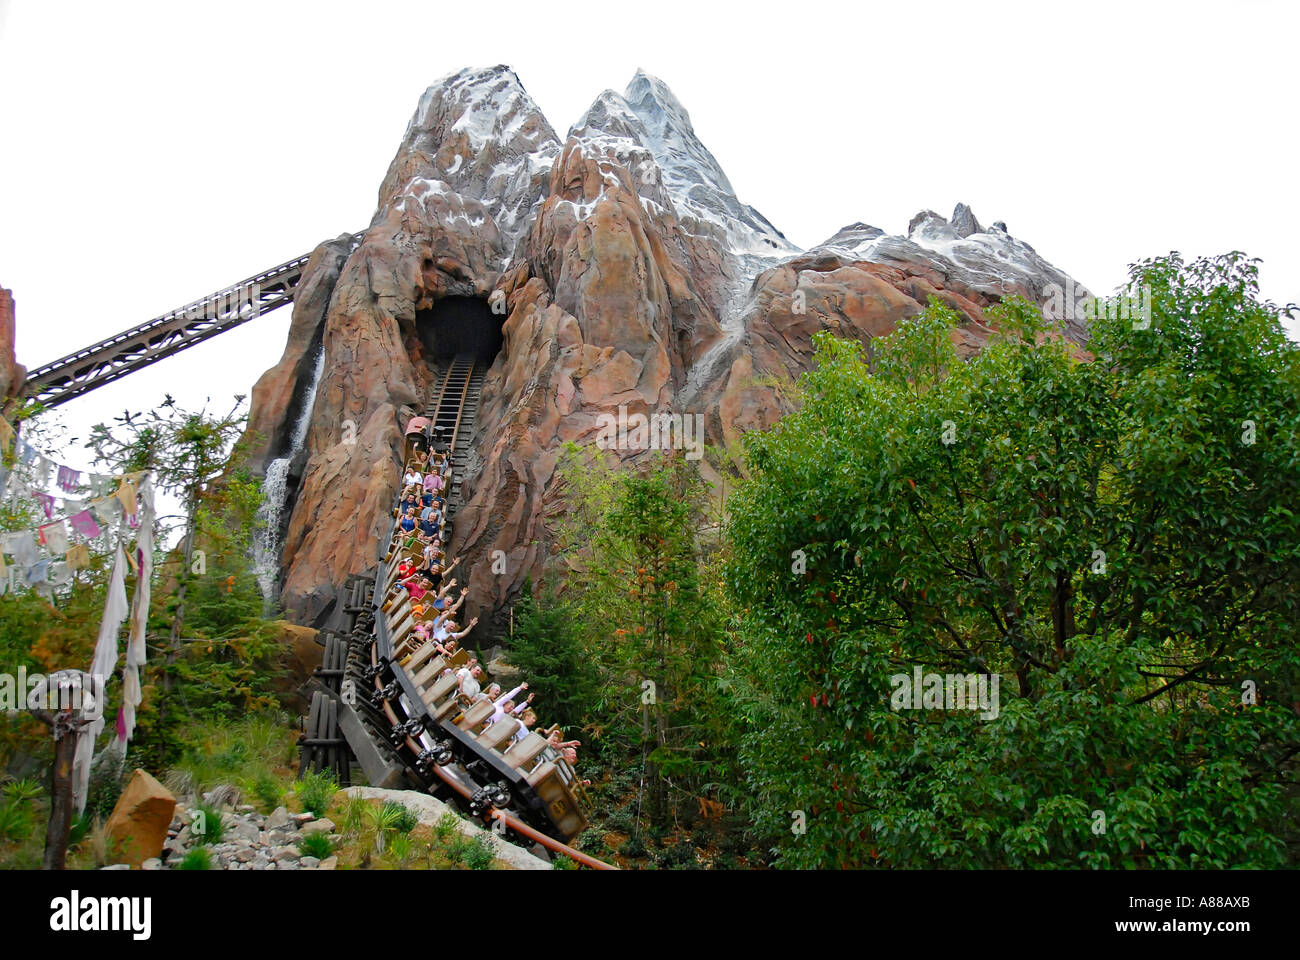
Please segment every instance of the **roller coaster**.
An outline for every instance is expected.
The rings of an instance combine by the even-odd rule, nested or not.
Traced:
[[[329,770],[343,784],[349,783],[354,759],[372,785],[422,790],[449,801],[506,839],[546,856],[559,853],[595,870],[612,867],[569,846],[587,825],[581,783],[570,766],[540,731],[521,735],[520,721],[508,716],[492,721],[493,702],[459,697],[457,669],[470,661],[466,649],[445,655],[414,629],[423,615],[400,582],[399,567],[407,534],[400,527],[400,489],[395,491],[393,517],[381,563],[372,571],[348,579],[321,640],[325,648],[321,665],[311,682],[311,705],[300,746],[300,773]],[[423,417],[414,417],[407,426],[404,462],[409,468],[416,448],[445,453],[452,467],[442,536],[450,538],[486,364],[482,358],[460,354],[444,367]]]
[[[414,630],[422,614],[398,580],[402,542],[399,489],[394,492],[393,522],[377,568],[349,577],[318,640],[324,647],[321,664],[307,685],[311,703],[299,744],[301,774],[329,770],[343,786],[351,782],[354,763],[373,786],[422,790],[449,801],[499,835],[544,857],[560,853],[591,869],[615,869],[569,846],[587,825],[581,783],[570,766],[541,732],[520,736],[519,721],[508,717],[489,723],[494,710],[491,700],[472,702],[458,695],[456,670],[470,660],[465,649],[446,657]],[[292,259],[31,371],[24,384],[24,394],[48,407],[57,406],[292,302],[310,254]],[[415,449],[443,452],[451,466],[441,538],[450,543],[482,384],[492,358],[466,351],[440,363],[424,414],[407,423],[403,464],[409,466]],[[352,234],[353,250],[364,234]]]

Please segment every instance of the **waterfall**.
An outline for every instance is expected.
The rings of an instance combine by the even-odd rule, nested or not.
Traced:
[[[262,488],[264,499],[258,511],[259,528],[254,535],[252,547],[253,565],[264,597],[268,604],[272,601],[279,572],[280,531],[287,493],[287,483],[290,464],[306,439],[317,390],[324,364],[323,345],[317,356],[310,385],[304,396],[302,410],[293,429],[287,454],[272,461],[266,468]]]

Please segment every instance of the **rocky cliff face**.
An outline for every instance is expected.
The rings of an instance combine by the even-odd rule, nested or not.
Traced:
[[[26,368],[16,362],[15,349],[15,302],[10,290],[0,287],[0,406],[18,395],[26,378]]]
[[[967,318],[955,339],[969,353],[988,338],[984,309],[1012,292],[1043,302],[1048,285],[1069,280],[998,223],[986,229],[960,204],[949,221],[926,210],[898,237],[856,222],[811,250],[801,251],[756,211],[740,202],[716,161],[695,135],[687,112],[662,82],[639,71],[622,95],[606,90],[561,140],[510,69],[500,66],[453,74],[425,91],[381,186],[375,218],[358,247],[344,237],[318,248],[304,276],[284,357],[256,386],[251,417],[263,463],[285,454],[319,350],[325,351],[281,554],[284,604],[297,620],[316,621],[347,574],[373,566],[398,476],[402,423],[423,408],[435,371],[432,334],[447,298],[504,298],[504,314],[483,313],[482,324],[501,324],[502,345],[487,374],[451,553],[462,554],[471,592],[464,614],[488,617],[504,608],[550,552],[546,519],[557,507],[552,479],[563,443],[594,443],[602,414],[703,413],[708,444],[734,446],[744,430],[766,428],[788,410],[783,391],[808,365],[818,329],[868,342],[939,295]],[[492,574],[490,556],[497,549],[508,557],[505,575]],[[616,451],[629,465],[659,453]]]

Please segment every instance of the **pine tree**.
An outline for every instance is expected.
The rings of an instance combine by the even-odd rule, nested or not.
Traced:
[[[596,686],[596,679],[592,664],[572,623],[572,612],[556,598],[550,585],[544,588],[539,598],[534,598],[531,580],[525,580],[522,596],[514,610],[514,630],[510,643],[509,660],[528,681],[530,692],[536,693],[536,711],[549,722],[558,724],[565,729],[567,738],[586,721]]]

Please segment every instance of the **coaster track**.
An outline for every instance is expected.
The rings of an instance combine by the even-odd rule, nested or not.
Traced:
[[[24,395],[52,408],[291,303],[310,254],[306,254],[271,268],[148,321],[34,369],[27,376],[23,389]],[[352,235],[353,249],[360,243],[363,233]]]
[[[540,846],[593,869],[614,869],[569,845],[588,824],[582,809],[582,787],[572,769],[535,731],[509,749],[516,721],[506,720],[481,729],[492,707],[488,702],[467,703],[457,699],[455,669],[470,660],[463,648],[450,658],[436,653],[430,640],[421,645],[412,631],[418,617],[396,574],[406,536],[399,527],[400,489],[395,497],[394,522],[383,545],[383,559],[375,570],[349,579],[323,638],[325,649],[321,668],[317,671],[306,732],[301,740],[300,774],[329,768],[346,784],[354,757],[373,786],[422,790],[448,800],[502,836],[525,847]],[[486,362],[464,354],[448,364],[424,411],[429,423],[421,436],[450,456],[453,473],[445,497],[450,517],[459,503],[464,466],[469,454]],[[450,541],[450,520],[444,522],[443,537]]]
[[[491,704],[457,701],[454,669],[469,660],[463,648],[454,657],[434,656],[432,641],[420,646],[412,632],[416,618],[408,594],[396,581],[400,559],[399,490],[395,498],[394,520],[377,569],[347,579],[319,641],[324,647],[322,662],[310,682],[311,704],[300,743],[300,774],[328,770],[345,786],[356,762],[373,786],[421,789],[446,798],[502,836],[525,847],[563,854],[591,869],[615,869],[568,845],[588,825],[580,803],[582,785],[568,765],[536,731],[514,745],[506,728],[517,721],[506,719],[481,730]],[[30,371],[23,393],[47,407],[55,407],[292,302],[308,259],[308,253]],[[453,358],[444,369],[425,409],[424,441],[447,452],[451,470],[441,537],[449,544],[470,451],[482,384],[490,361],[466,353]],[[364,234],[351,235],[354,250]]]

